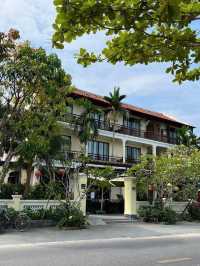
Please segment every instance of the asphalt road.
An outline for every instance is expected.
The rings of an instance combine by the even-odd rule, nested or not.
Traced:
[[[0,246],[0,266],[97,266],[154,266],[158,265],[181,266],[200,266],[200,236],[190,236],[181,234],[180,236],[163,236],[136,238],[121,238],[99,239],[51,242],[43,243],[32,243],[27,246],[26,243],[17,245]]]

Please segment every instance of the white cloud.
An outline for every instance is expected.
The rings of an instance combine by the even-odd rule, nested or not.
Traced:
[[[1,17],[0,24],[0,28],[6,31],[11,27],[20,30],[22,39],[26,39],[31,40],[34,45],[39,44],[44,44],[50,41],[52,29],[51,25],[53,21],[54,15],[55,12],[51,1],[49,0],[5,0],[1,3],[0,16]]]
[[[147,74],[143,73],[139,73],[139,74],[131,76],[131,77],[125,80],[122,80],[119,84],[119,85],[122,89],[123,93],[124,93],[129,96],[134,95],[140,94],[141,95],[148,95],[154,93],[159,90],[163,90],[167,86],[169,85],[169,77],[165,74],[157,73],[149,73]]]

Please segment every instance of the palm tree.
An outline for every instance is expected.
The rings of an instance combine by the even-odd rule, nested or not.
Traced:
[[[192,146],[197,146],[198,148],[198,142],[199,140],[196,135],[192,132],[191,128],[185,126],[185,127],[180,128],[177,130],[178,136],[178,143],[181,144],[182,144],[189,147]]]
[[[119,114],[124,112],[122,109],[122,102],[126,97],[126,95],[120,95],[120,88],[115,86],[113,92],[111,92],[110,91],[109,96],[104,96],[104,99],[108,102],[110,103],[110,107],[107,110],[108,115],[113,124],[112,125],[113,134],[112,147],[112,158],[114,155],[114,148],[115,134],[116,128],[117,118]]]
[[[81,100],[77,101],[78,104],[83,107],[84,111],[81,113],[80,117],[77,118],[75,122],[75,127],[74,129],[79,138],[81,143],[84,144],[84,149],[86,152],[86,147],[88,140],[90,140],[95,139],[98,135],[98,126],[97,122],[93,116],[93,114],[99,113],[100,114],[101,112],[99,108],[95,106],[92,102],[86,99],[79,99]]]

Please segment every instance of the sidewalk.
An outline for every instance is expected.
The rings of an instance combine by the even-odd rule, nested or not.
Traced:
[[[57,228],[52,228],[32,229],[27,232],[7,232],[3,234],[0,234],[0,246],[10,245],[27,244],[31,244],[49,242],[69,241],[86,240],[90,240],[122,238],[131,238],[161,236],[171,236],[179,234],[200,234],[200,223],[183,223],[175,225],[150,224],[138,222],[134,222],[127,224],[111,224],[103,225],[91,226],[87,229],[79,230],[60,230]]]

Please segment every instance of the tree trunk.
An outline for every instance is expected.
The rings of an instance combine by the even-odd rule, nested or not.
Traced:
[[[4,163],[2,167],[2,169],[0,173],[0,183],[3,183],[6,175],[9,168],[10,163],[14,154],[12,153],[14,152],[9,151],[6,158]]]
[[[32,172],[32,161],[29,165],[28,163],[27,172],[27,177],[25,185],[25,189],[24,194],[27,195],[29,193],[30,189],[31,176]]]
[[[103,212],[104,198],[104,189],[102,187],[101,192],[101,212]]]

